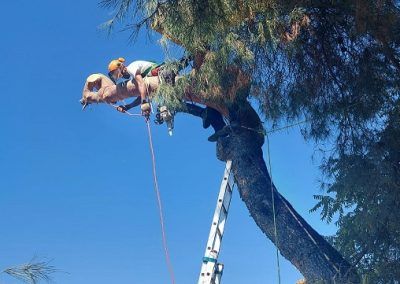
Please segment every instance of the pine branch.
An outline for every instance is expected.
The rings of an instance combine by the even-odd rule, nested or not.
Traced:
[[[8,268],[3,271],[2,272],[10,276],[29,284],[36,284],[43,280],[43,281],[50,282],[51,280],[51,274],[52,274],[58,271],[54,266],[50,265],[50,261],[36,261],[34,257],[30,262],[17,266]]]

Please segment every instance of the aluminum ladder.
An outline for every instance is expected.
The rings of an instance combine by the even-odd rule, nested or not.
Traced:
[[[201,268],[198,284],[220,284],[224,266],[220,263],[217,262],[218,256],[220,251],[222,239],[229,210],[234,184],[234,179],[231,173],[232,161],[227,160],[225,169],[219,193],[216,207],[213,218],[205,252]]]

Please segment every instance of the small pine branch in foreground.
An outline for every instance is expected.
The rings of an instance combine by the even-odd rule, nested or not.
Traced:
[[[50,261],[37,261],[34,257],[32,260],[25,264],[13,267],[8,268],[2,271],[4,273],[10,276],[29,284],[36,284],[43,280],[44,281],[51,282],[51,274],[52,274],[58,271],[54,266],[50,265]]]

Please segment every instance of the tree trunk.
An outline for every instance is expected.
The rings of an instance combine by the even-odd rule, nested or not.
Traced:
[[[279,249],[280,253],[300,271],[309,283],[360,283],[359,277],[348,262],[294,210],[290,204],[276,189],[273,184],[278,240],[278,245],[275,239],[271,187],[271,180],[263,157],[262,146],[264,142],[264,136],[257,130],[263,127],[257,114],[247,101],[241,103],[240,111],[231,111],[231,117],[235,117],[235,125],[231,129],[231,134],[227,137],[219,138],[217,145],[217,157],[223,161],[230,159],[233,163],[232,169],[240,195],[257,225],[262,231]],[[186,112],[201,117],[201,108],[192,105]]]
[[[271,180],[263,157],[262,146],[264,142],[264,136],[256,131],[262,127],[261,122],[257,114],[247,101],[242,105],[240,113],[235,113],[237,123],[241,127],[233,127],[230,137],[220,138],[217,145],[217,155],[220,160],[225,161],[229,159],[233,162],[232,168],[240,196],[246,205],[251,215],[260,229],[279,249],[280,253],[300,271],[309,283],[360,283],[359,277],[346,260],[296,212],[286,199],[279,193],[273,184],[278,240],[278,245],[275,239],[271,187]]]

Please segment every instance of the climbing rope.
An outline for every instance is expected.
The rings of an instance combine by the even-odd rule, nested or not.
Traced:
[[[266,134],[272,133],[280,131],[291,128],[295,126],[297,126],[305,123],[309,121],[310,120],[305,120],[301,121],[291,124],[278,128],[272,129],[268,131],[266,131]]]
[[[314,237],[311,234],[306,227],[303,226],[303,225],[296,215],[284,199],[283,199],[279,196],[280,199],[288,210],[289,212],[294,218],[299,225],[304,231],[308,237],[313,243],[317,248],[318,250],[323,256],[327,261],[327,262],[331,264],[335,271],[335,276],[340,273],[340,270],[334,262],[333,264],[333,262],[326,253],[322,251]]]
[[[282,127],[273,129],[266,131],[266,134],[280,131],[294,127],[311,121],[311,119],[304,119],[306,120],[299,121],[292,124],[286,125]],[[362,101],[361,99],[366,97],[366,95],[361,95],[354,99],[356,102],[340,108],[343,112],[347,111],[350,108],[362,103]],[[252,130],[254,131],[256,130],[250,129],[248,130]]]
[[[270,145],[269,138],[268,134],[266,134],[267,146],[268,155],[268,159],[270,175],[270,183],[271,191],[272,205],[273,215],[274,233],[276,248],[276,254],[277,270],[278,284],[282,283],[281,282],[280,262],[279,257],[279,245],[277,227],[276,216],[275,201],[275,197],[273,185],[272,172],[271,160],[270,149]]]
[[[332,280],[335,280],[336,276],[340,274],[340,266],[333,262],[327,254],[321,249],[316,240],[312,235],[308,229],[302,224],[298,217],[284,198],[283,198],[278,193],[278,197],[282,202],[286,208],[306,234],[307,236],[316,247],[317,249],[325,259],[333,268],[335,270],[335,274]],[[308,119],[301,121],[278,128],[267,131],[263,134],[255,129],[247,128],[246,129],[257,132],[266,136],[267,141],[269,164],[271,176],[271,182],[272,200],[275,234],[275,238],[277,243],[276,221],[274,201],[274,196],[272,186],[272,170],[270,158],[270,146],[268,134],[280,131],[287,129],[309,122],[311,120]],[[356,102],[347,106],[342,108],[343,112],[356,105],[362,103],[361,98],[364,96],[360,96],[360,99]],[[278,262],[278,274],[280,269],[279,266],[279,259]],[[278,275],[279,281],[280,284],[280,275]],[[346,274],[350,271],[350,267],[346,273]],[[278,255],[278,246],[277,248],[277,257]]]
[[[159,189],[157,176],[156,169],[156,164],[153,144],[152,140],[152,136],[150,124],[149,119],[146,119],[146,123],[148,132],[149,143],[152,160],[152,164],[154,184],[154,188],[156,193],[159,212],[160,223],[161,227],[162,235],[163,249],[164,247],[165,256],[172,284],[176,284],[174,275],[173,268],[170,258],[169,253],[166,236],[164,220],[161,198]]]
[[[145,119],[147,127],[148,136],[149,140],[149,144],[152,161],[152,169],[154,185],[154,189],[156,194],[159,217],[161,229],[162,237],[162,242],[166,260],[167,266],[171,280],[171,283],[174,284],[176,283],[172,264],[170,257],[169,252],[167,241],[166,234],[162,204],[160,192],[158,182],[156,168],[156,163],[152,138],[152,134],[150,125],[150,121],[147,116]],[[125,111],[124,114],[134,117],[143,117],[143,114],[136,114]],[[119,106],[109,103],[109,105],[117,109]]]
[[[339,272],[340,274],[340,270],[337,266],[329,257],[325,252],[323,252],[315,239],[309,231],[301,222],[295,213],[285,200],[278,193],[278,197],[282,202],[286,208],[298,224],[303,230],[307,236],[330,265],[334,268],[335,272],[335,277]],[[272,176],[272,169],[270,157],[270,145],[268,131],[266,134],[267,145],[268,157],[268,161],[270,170],[271,182],[272,201],[273,213],[274,226],[276,245],[276,249],[278,272],[278,283],[280,283],[280,270],[278,252],[278,239],[276,221],[276,214],[275,209],[274,194]]]

